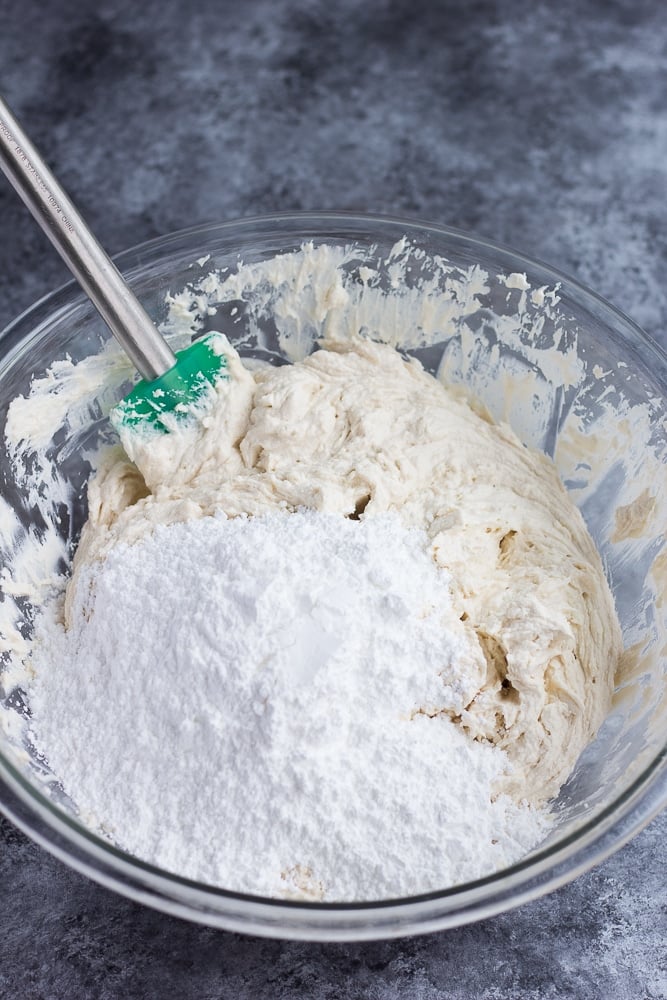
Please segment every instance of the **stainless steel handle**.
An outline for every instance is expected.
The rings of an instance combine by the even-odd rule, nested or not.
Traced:
[[[136,297],[129,289],[119,271],[91,232],[73,204],[46,165],[0,96],[0,167],[74,275],[142,376],[150,382],[172,368],[176,362],[175,356]]]

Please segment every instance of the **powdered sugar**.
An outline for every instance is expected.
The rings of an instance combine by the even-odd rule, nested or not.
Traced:
[[[426,535],[389,513],[354,521],[334,514],[277,512],[253,518],[216,516],[160,528],[133,546],[118,545],[105,560],[83,570],[73,605],[74,626],[67,633],[55,621],[55,608],[44,614],[34,655],[36,678],[32,701],[34,737],[86,822],[135,855],[181,875],[239,891],[334,900],[386,898],[435,890],[486,875],[519,859],[544,836],[547,815],[495,792],[496,782],[509,765],[503,750],[471,739],[452,720],[463,707],[464,664],[471,651],[450,600],[448,574],[434,564]]]

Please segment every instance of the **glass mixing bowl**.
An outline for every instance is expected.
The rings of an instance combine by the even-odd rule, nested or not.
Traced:
[[[194,330],[223,329],[244,354],[277,364],[307,353],[323,330],[355,328],[417,357],[429,370],[463,386],[497,418],[507,419],[524,442],[553,456],[600,549],[613,590],[628,650],[620,668],[613,710],[594,743],[587,748],[555,804],[558,821],[548,841],[519,863],[479,881],[412,898],[335,904],[259,898],[189,881],[135,859],[88,830],[27,738],[23,722],[29,715],[29,695],[13,669],[7,642],[3,654],[5,670],[0,717],[0,808],[27,834],[58,857],[100,883],[161,910],[218,927],[277,937],[329,940],[382,938],[445,928],[486,917],[546,893],[593,866],[632,837],[667,803],[665,629],[666,559],[662,553],[666,501],[665,456],[667,356],[627,318],[577,282],[537,262],[483,240],[437,226],[386,218],[322,214],[275,216],[192,229],[153,241],[118,256],[117,263],[154,318],[173,331],[184,314]],[[3,563],[14,567],[14,587],[1,587],[5,640],[12,627],[29,637],[34,610],[21,594],[16,546],[32,532],[39,535],[50,516],[67,542],[75,542],[86,514],[85,490],[91,448],[109,435],[107,409],[128,388],[126,368],[111,387],[94,389],[75,420],[62,399],[63,419],[52,424],[48,461],[68,490],[49,500],[24,479],[45,476],[5,441],[0,456],[2,494],[16,525],[3,539]],[[72,283],[35,304],[0,335],[0,423],[4,429],[10,401],[64,358],[77,362],[99,352],[109,333]],[[282,254],[277,278],[262,280],[267,262]],[[206,273],[227,268],[218,282],[205,281]],[[304,316],[296,316],[294,302],[304,302]],[[169,298],[190,284],[190,294]]]

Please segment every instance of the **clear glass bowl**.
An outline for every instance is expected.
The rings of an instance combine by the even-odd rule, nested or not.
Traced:
[[[0,727],[0,808],[29,836],[67,863],[102,884],[158,909],[214,926],[267,936],[321,940],[365,939],[404,935],[450,927],[492,915],[553,890],[596,864],[632,837],[667,803],[665,612],[660,581],[664,522],[667,357],[639,328],[599,297],[566,276],[511,251],[446,228],[402,220],[332,213],[259,218],[186,230],[121,253],[118,264],[157,322],[166,319],[165,293],[178,291],[210,269],[258,265],[277,254],[297,252],[306,241],[339,249],[341,279],[350,293],[347,303],[330,296],[319,321],[296,331],[276,289],[219,301],[210,296],[199,327],[222,329],[249,355],[282,364],[287,344],[307,351],[325,323],[361,324],[369,336],[387,339],[481,399],[495,417],[508,419],[524,442],[552,454],[601,551],[613,589],[629,654],[621,672],[613,712],[557,799],[558,824],[550,840],[518,864],[476,882],[406,899],[332,904],[259,898],[189,881],[139,861],[86,829],[16,726]],[[4,429],[9,402],[60,358],[79,360],[97,352],[109,333],[72,283],[36,303],[0,335],[0,424]],[[74,541],[85,517],[86,452],[107,429],[107,398],[90,410],[90,421],[64,437],[55,427],[51,458],[72,486],[61,532]],[[30,505],[5,448],[0,453],[0,478],[4,500],[29,519]],[[6,719],[28,715],[25,693],[9,684],[0,692]],[[318,282],[306,265],[290,272],[309,296]],[[30,630],[31,609],[23,603],[21,629]],[[116,397],[128,388],[118,383]]]

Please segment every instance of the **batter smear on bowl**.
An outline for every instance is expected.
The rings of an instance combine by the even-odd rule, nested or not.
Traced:
[[[507,426],[495,424],[394,348],[357,337],[328,343],[295,365],[247,368],[222,334],[229,378],[218,383],[209,417],[168,436],[121,428],[122,446],[111,451],[88,486],[89,516],[77,551],[60,624],[43,617],[34,650],[33,736],[87,823],[136,856],[188,877],[243,892],[326,900],[378,899],[428,892],[481,877],[517,861],[541,840],[549,826],[548,804],[608,713],[622,636],[596,546],[549,458],[525,447]]]

